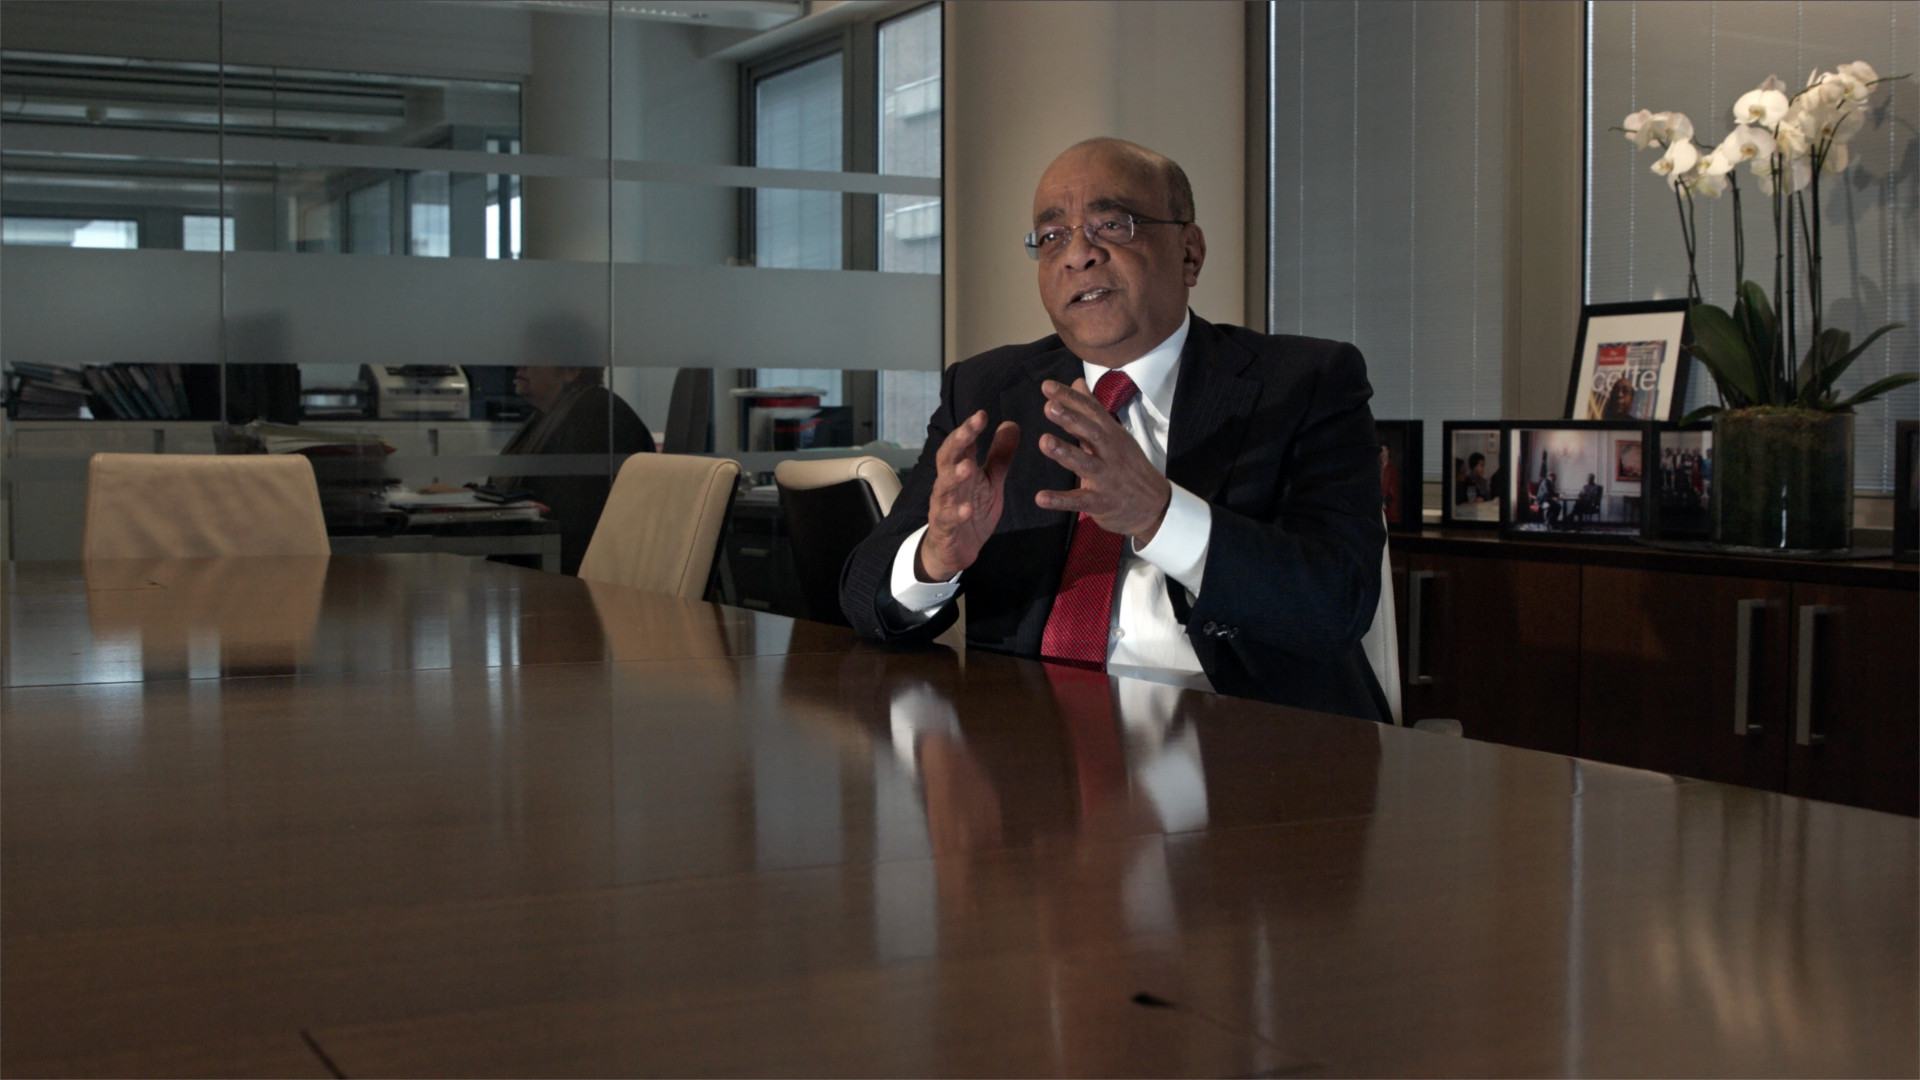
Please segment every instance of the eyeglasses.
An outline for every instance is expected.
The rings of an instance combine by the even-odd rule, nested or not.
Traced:
[[[1123,213],[1098,216],[1077,226],[1085,235],[1089,243],[1101,246],[1125,246],[1135,239],[1137,225],[1189,225],[1192,221],[1146,219]],[[1027,234],[1023,241],[1029,257],[1037,261],[1045,254],[1050,257],[1067,249],[1071,242],[1074,226],[1054,225]]]

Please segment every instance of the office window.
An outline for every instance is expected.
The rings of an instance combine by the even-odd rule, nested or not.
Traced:
[[[880,171],[887,174],[938,177],[942,176],[942,21],[939,6],[930,6],[882,24],[878,32],[879,79],[878,122]],[[885,194],[879,197],[880,216],[878,266],[883,272],[942,273],[943,207],[938,197]],[[924,443],[926,421],[938,404],[941,373],[937,371],[881,371],[878,376],[877,437],[909,447]]]
[[[349,193],[347,199],[347,249],[350,253],[392,255],[392,182],[383,180],[360,188]]]
[[[755,84],[755,165],[766,168],[838,171],[843,168],[842,58],[838,52],[758,80]],[[840,269],[842,261],[842,197],[838,192],[764,189],[757,190],[754,215],[756,266],[809,269]]]
[[[189,251],[234,251],[235,219],[231,216],[185,214],[182,218],[182,249]]]
[[[931,6],[881,25],[878,36],[879,74],[878,126],[880,171],[885,174],[936,177],[942,176],[941,11]],[[939,197],[880,195],[881,218],[879,268],[884,271],[935,273],[941,272],[942,210]]]
[[[6,216],[0,241],[11,245],[132,250],[139,247],[139,227],[137,221],[117,219],[80,219],[14,216]]]
[[[1376,418],[1424,420],[1426,476],[1439,477],[1447,462],[1439,450],[1442,420],[1498,417],[1502,409],[1507,5],[1487,3],[1427,4],[1395,0],[1367,4],[1279,3],[1272,7],[1272,180],[1269,321],[1272,331],[1352,341],[1366,356]]]
[[[434,171],[409,174],[407,181],[407,196],[409,212],[408,249],[411,255],[431,257],[449,257],[451,249],[450,173]]]
[[[520,176],[489,174],[486,178],[485,237],[486,259],[517,259],[521,257],[522,207]],[[519,154],[521,142],[517,139],[491,138],[486,141],[487,153]]]
[[[1586,299],[1589,304],[1686,296],[1686,260],[1672,194],[1649,170],[1657,154],[1638,150],[1613,128],[1638,108],[1685,113],[1694,122],[1696,144],[1712,147],[1729,133],[1733,103],[1771,74],[1798,88],[1811,70],[1830,71],[1843,63],[1865,59],[1882,78],[1920,72],[1920,2],[1834,2],[1811,5],[1654,4],[1607,0],[1589,5],[1588,164]],[[1851,331],[1857,340],[1886,322],[1906,323],[1865,352],[1839,380],[1842,395],[1897,372],[1915,370],[1920,318],[1920,257],[1915,257],[1920,211],[1913,195],[1916,122],[1920,124],[1920,97],[1911,78],[1874,88],[1862,130],[1852,139],[1845,183],[1823,182],[1821,215],[1826,324]],[[1920,387],[1908,386],[1855,409],[1855,484],[1860,491],[1892,491],[1894,422],[1920,416]],[[1735,287],[1730,199],[1697,202],[1699,285],[1704,301],[1730,309]],[[1749,171],[1741,170],[1747,277],[1771,289],[1774,252],[1770,208]],[[1688,408],[1717,401],[1710,377],[1696,364],[1690,375]],[[1799,326],[1811,326],[1805,288],[1800,289]]]

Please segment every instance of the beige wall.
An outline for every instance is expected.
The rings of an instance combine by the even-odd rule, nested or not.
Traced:
[[[1584,5],[1576,0],[1537,0],[1513,4],[1509,35],[1508,184],[1505,350],[1503,412],[1509,418],[1551,418],[1563,415],[1582,301],[1585,94]]]
[[[949,364],[997,345],[1035,340],[1053,331],[1036,295],[1035,266],[1020,249],[1019,238],[1029,229],[1034,185],[1055,154],[1085,137],[1117,136],[1151,147],[1180,162],[1191,178],[1210,251],[1191,305],[1208,320],[1244,323],[1245,183],[1245,8],[1236,0],[1101,2],[1088,0],[958,0],[945,5],[946,356]]]

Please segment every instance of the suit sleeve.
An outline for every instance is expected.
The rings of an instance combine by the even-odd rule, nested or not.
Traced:
[[[907,611],[893,600],[890,581],[895,558],[902,542],[926,524],[931,492],[937,471],[935,459],[940,445],[957,425],[955,414],[955,381],[959,365],[953,365],[943,375],[940,404],[930,419],[922,454],[888,515],[851,554],[841,574],[842,613],[861,636],[877,640],[914,642],[931,641],[954,623],[958,607],[952,603],[925,620]]]
[[[1343,343],[1297,391],[1313,395],[1281,459],[1283,478],[1275,512],[1263,519],[1215,503],[1203,584],[1186,620],[1190,635],[1231,640],[1241,636],[1297,656],[1330,661],[1343,657],[1370,627],[1381,586],[1379,571],[1385,541],[1376,440],[1363,361],[1356,349]]]

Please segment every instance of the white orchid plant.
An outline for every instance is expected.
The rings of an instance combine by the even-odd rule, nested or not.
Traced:
[[[1639,148],[1657,147],[1664,153],[1651,167],[1674,191],[1687,253],[1691,329],[1695,339],[1688,349],[1712,374],[1725,407],[1788,406],[1838,412],[1920,379],[1920,374],[1902,373],[1884,378],[1841,400],[1832,387],[1850,364],[1882,336],[1904,324],[1882,326],[1855,347],[1847,330],[1823,327],[1820,197],[1820,176],[1839,176],[1850,164],[1849,140],[1863,128],[1873,87],[1885,81],[1863,60],[1823,73],[1814,70],[1803,89],[1789,96],[1786,85],[1774,75],[1735,102],[1732,131],[1710,151],[1695,142],[1693,122],[1683,113],[1642,110],[1627,117],[1620,130]],[[1733,211],[1736,297],[1732,312],[1702,302],[1697,279],[1695,197],[1717,198],[1730,192]],[[1772,296],[1745,276],[1745,250],[1738,170],[1745,164],[1772,205],[1776,257]],[[1795,242],[1804,247],[1806,280],[1813,323],[1809,348],[1796,365]],[[1722,405],[1709,405],[1687,416],[1689,423],[1720,410]]]

